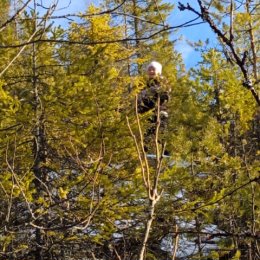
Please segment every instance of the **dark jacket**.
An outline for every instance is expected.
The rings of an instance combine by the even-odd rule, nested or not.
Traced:
[[[147,83],[145,88],[139,93],[138,98],[138,112],[142,114],[151,110],[154,110],[155,113],[157,113],[157,109],[158,99],[160,99],[160,111],[167,112],[167,103],[169,99],[169,88],[167,91],[167,86],[165,86],[165,80],[162,78],[156,78],[154,79],[149,79]]]

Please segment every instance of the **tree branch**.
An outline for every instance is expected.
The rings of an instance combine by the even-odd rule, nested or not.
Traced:
[[[192,23],[199,19],[199,17],[198,17],[187,22],[186,22],[179,25],[166,27],[154,33],[144,37],[137,38],[133,37],[133,38],[129,37],[125,38],[112,40],[96,41],[88,41],[90,42],[82,41],[74,41],[59,39],[60,40],[52,39],[37,39],[27,42],[15,45],[0,45],[0,49],[18,48],[22,47],[26,45],[31,45],[35,43],[48,43],[59,44],[80,45],[90,45],[107,44],[111,44],[121,42],[137,41],[136,40],[142,41],[149,40],[163,32],[168,31],[174,30],[180,28],[188,27],[196,25],[198,25],[205,22]]]
[[[207,22],[210,27],[213,31],[226,46],[228,46],[234,58],[236,63],[240,69],[243,75],[244,80],[243,82],[243,86],[250,90],[254,98],[258,105],[259,107],[260,105],[260,99],[259,95],[255,89],[253,84],[250,79],[250,77],[246,68],[245,65],[246,60],[248,51],[245,51],[242,56],[243,57],[239,57],[239,55],[235,49],[235,47],[233,41],[234,36],[233,38],[230,34],[230,38],[226,37],[224,33],[219,29],[211,18],[209,14],[208,10],[204,5],[203,7],[202,2],[201,0],[197,0],[198,3],[200,7],[200,12],[199,12],[189,5],[190,4],[185,5],[179,2],[178,1],[180,11],[188,10],[198,15],[203,21]]]
[[[190,210],[194,211],[198,210],[202,208],[216,204],[219,202],[232,195],[236,192],[240,190],[250,184],[254,182],[258,182],[257,183],[260,181],[260,177],[256,177],[252,179],[251,179],[247,182],[230,191],[224,195],[220,198],[212,202],[206,203],[200,206],[196,207]]]
[[[14,21],[26,7],[31,1],[32,0],[28,0],[13,16],[1,25],[0,26],[0,32],[5,29],[6,26],[10,23]]]

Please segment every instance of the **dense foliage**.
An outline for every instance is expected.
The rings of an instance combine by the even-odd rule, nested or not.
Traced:
[[[47,8],[39,1],[19,2],[14,12],[11,1],[5,0],[0,3],[0,185],[0,259],[34,260],[119,259],[157,260],[176,259],[228,259],[255,260],[260,258],[259,235],[260,108],[257,101],[259,90],[259,38],[260,26],[259,13],[260,5],[255,1],[198,1],[202,10],[197,11],[190,5],[180,5],[180,11],[195,12],[217,33],[219,45],[213,48],[203,43],[197,45],[201,50],[201,61],[196,68],[186,72],[181,56],[176,50],[166,20],[174,6],[163,1],[104,1],[100,7],[91,6],[66,27],[57,26],[51,22],[53,18],[60,19],[56,14],[54,4]],[[145,67],[152,60],[157,60],[163,64],[163,73],[171,90],[171,98],[169,102],[169,120],[167,131],[161,136],[160,130],[152,141],[156,158],[147,158],[142,138],[146,130],[149,113],[137,115],[134,98],[146,83]],[[170,157],[162,157],[163,145],[170,153]]]

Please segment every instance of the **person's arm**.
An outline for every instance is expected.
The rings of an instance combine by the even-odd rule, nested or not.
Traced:
[[[170,88],[169,83],[166,78],[162,78],[161,81],[161,91],[160,96],[161,104],[166,103],[169,101],[170,97],[171,87]]]
[[[165,91],[161,93],[160,96],[161,103],[164,103],[169,101],[169,93],[166,91]]]

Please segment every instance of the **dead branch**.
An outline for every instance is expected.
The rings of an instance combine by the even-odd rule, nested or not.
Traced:
[[[21,49],[19,51],[9,63],[0,73],[0,77],[4,76],[3,75],[9,68],[14,62],[22,53],[28,45],[28,43],[32,42],[32,40],[37,34],[40,30],[36,28],[35,27],[35,31],[32,34],[27,41],[25,45],[21,46]],[[48,9],[44,17],[39,24],[40,27],[42,23],[43,24],[45,28],[46,25],[46,21],[47,21],[49,16],[54,10],[55,9],[51,9],[52,7],[50,8]],[[39,39],[41,39],[41,34]],[[35,44],[34,42],[33,45]]]
[[[26,45],[31,45],[37,43],[49,43],[58,44],[79,45],[83,45],[87,46],[90,45],[110,44],[122,42],[140,41],[144,41],[149,40],[160,34],[164,32],[186,27],[194,26],[205,22],[200,22],[196,23],[194,22],[200,18],[198,17],[196,18],[191,20],[187,22],[174,26],[172,26],[166,27],[155,32],[147,36],[137,38],[135,37],[128,37],[120,39],[109,40],[97,41],[74,41],[63,39],[40,39],[40,38],[29,41],[24,43],[13,45],[0,45],[0,49],[20,48]]]
[[[8,24],[14,21],[15,21],[15,20],[26,7],[31,1],[32,0],[28,0],[13,16],[1,25],[0,26],[0,32],[5,29]]]
[[[220,30],[214,22],[212,18],[211,18],[207,8],[203,5],[201,0],[197,0],[198,3],[200,8],[200,12],[196,10],[189,4],[185,5],[179,2],[178,1],[180,11],[184,11],[187,10],[192,12],[196,14],[204,21],[208,24],[213,31],[219,38],[230,50],[234,58],[235,62],[240,69],[243,75],[244,80],[243,82],[243,86],[249,90],[253,96],[258,105],[259,107],[260,105],[260,98],[255,88],[256,83],[253,84],[250,76],[245,65],[248,55],[247,56],[248,51],[247,50],[242,54],[241,58],[235,48],[233,40],[235,38],[231,35],[230,35],[229,39],[225,33]],[[232,34],[232,28],[230,29],[230,33]],[[233,7],[231,7],[231,11],[233,12]]]

